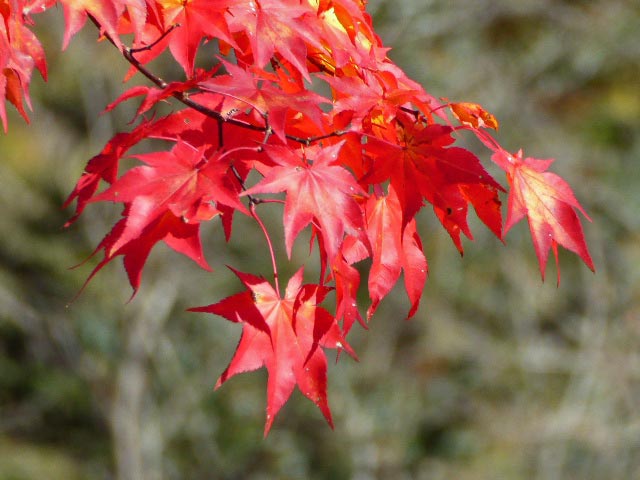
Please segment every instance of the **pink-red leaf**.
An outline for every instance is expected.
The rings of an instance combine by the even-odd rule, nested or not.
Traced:
[[[66,26],[63,39],[63,49],[66,49],[72,37],[83,27],[86,22],[88,14],[92,16],[100,26],[101,32],[107,34],[119,49],[121,44],[118,34],[118,21],[121,14],[123,13],[126,1],[122,0],[60,0],[62,5],[66,22]]]
[[[369,293],[372,303],[367,312],[368,320],[372,317],[380,302],[391,290],[399,278],[402,268],[405,273],[405,286],[411,303],[411,307],[408,317],[413,316],[417,310],[427,274],[427,266],[420,240],[415,227],[415,218],[404,227],[402,221],[402,212],[399,200],[393,187],[389,185],[389,191],[387,195],[376,198],[370,197],[366,205],[367,231],[373,254],[368,283]]]
[[[215,304],[189,310],[217,314],[231,321],[243,323],[243,333],[232,361],[216,383],[216,388],[236,374],[257,369],[264,366],[268,369],[266,435],[272,426],[274,419],[297,385],[303,394],[317,405],[331,426],[332,420],[326,396],[327,380],[326,374],[327,360],[320,346],[350,349],[334,326],[336,321],[327,311],[316,305],[326,296],[326,287],[315,285],[302,285],[302,268],[289,281],[284,298],[280,297],[276,291],[265,279],[233,270],[247,288],[245,292],[231,296]]]
[[[276,52],[281,55],[296,68],[305,79],[310,80],[306,63],[307,55],[307,43],[313,45],[317,48],[322,48],[322,44],[318,40],[319,35],[317,15],[308,3],[288,0],[241,0],[235,2],[231,8],[230,27],[233,31],[243,31],[247,36],[251,46],[255,66],[262,68],[268,64]]]
[[[250,107],[254,109],[269,121],[269,125],[282,140],[286,141],[285,134],[287,123],[295,115],[303,114],[305,118],[312,121],[318,127],[322,127],[322,111],[319,104],[330,102],[320,95],[311,91],[299,89],[292,91],[291,86],[285,85],[288,90],[283,89],[279,83],[280,77],[259,70],[247,71],[228,62],[222,62],[229,75],[222,75],[200,83],[200,87],[206,90],[226,96],[222,102],[221,111],[226,112],[242,111]]]
[[[165,30],[173,26],[177,27],[170,33],[169,42],[169,47],[174,57],[189,78],[193,75],[195,58],[199,47],[207,37],[220,39],[229,44],[235,44],[229,31],[225,17],[228,8],[236,2],[232,0],[157,0],[161,8]]]
[[[493,155],[493,160],[506,171],[511,188],[508,200],[508,212],[504,230],[505,234],[513,225],[526,216],[528,220],[535,251],[538,258],[542,277],[544,279],[549,250],[553,250],[558,270],[558,283],[560,278],[557,250],[558,244],[577,254],[591,270],[595,268],[586,244],[580,220],[576,213],[576,209],[590,220],[575,197],[569,185],[558,175],[546,171],[553,161],[552,159],[542,160],[529,157],[523,159],[521,151],[514,155],[501,151]]]
[[[284,147],[268,146],[266,150],[269,156],[277,165],[270,170],[264,179],[243,193],[247,195],[267,193],[287,192],[284,213],[285,245],[289,257],[295,239],[302,229],[312,222],[316,222],[323,239],[329,261],[337,254],[345,233],[351,233],[357,236],[363,233],[363,220],[361,208],[356,201],[356,196],[366,194],[348,171],[336,163],[342,142],[322,149],[311,149],[302,156],[300,152]]]
[[[162,216],[147,217],[148,212],[136,203],[145,203],[143,198],[137,202],[133,202],[132,207],[125,209],[125,217],[118,222],[97,247],[94,254],[102,250],[105,256],[91,273],[86,281],[85,285],[108,263],[118,256],[123,256],[124,266],[135,295],[140,285],[142,271],[151,250],[155,244],[162,240],[176,251],[190,258],[205,270],[211,270],[203,254],[199,233],[199,225],[187,223],[167,211]],[[137,233],[134,237],[128,233],[133,229]]]

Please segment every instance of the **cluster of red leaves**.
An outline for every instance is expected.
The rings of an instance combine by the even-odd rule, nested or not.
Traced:
[[[44,51],[38,39],[27,26],[30,22],[30,13],[44,11],[52,3],[45,0],[35,0],[31,1],[17,0],[0,0],[0,115],[5,133],[7,129],[6,112],[4,98],[13,104],[24,119],[28,121],[28,117],[24,108],[23,97],[30,109],[29,85],[34,67],[38,69],[43,78],[47,78],[47,72]]]
[[[362,0],[61,0],[66,20],[64,46],[89,18],[132,66],[128,78],[139,72],[155,86],[135,85],[106,109],[136,97],[143,97],[134,119],[139,123],[128,132],[117,134],[89,163],[66,204],[77,203],[72,222],[94,201],[122,203],[122,217],[94,251],[104,255],[89,277],[120,255],[135,293],[139,287],[144,264],[152,248],[161,241],[207,270],[200,237],[201,223],[220,220],[229,241],[235,212],[251,217],[264,233],[273,264],[273,283],[255,275],[234,271],[247,290],[193,311],[209,312],[244,325],[235,356],[216,386],[238,373],[266,367],[268,372],[266,433],[296,385],[332,422],[326,394],[326,347],[355,354],[344,339],[356,320],[366,326],[356,302],[361,272],[353,265],[369,258],[367,321],[403,274],[411,318],[417,310],[427,276],[427,264],[416,225],[416,214],[429,205],[462,254],[461,234],[473,238],[467,220],[470,205],[481,221],[501,240],[514,223],[527,216],[543,277],[549,249],[557,256],[558,244],[579,255],[593,269],[576,210],[583,211],[565,181],[545,170],[552,163],[506,152],[487,131],[499,128],[496,118],[475,103],[440,103],[393,63],[375,32]],[[51,3],[1,0],[3,21],[0,39],[0,92],[24,114],[21,97],[26,96],[33,66],[46,73],[42,48],[25,24],[29,11],[46,9]],[[273,203],[284,203],[284,246],[289,257],[298,234],[309,226],[322,263],[315,283],[303,284],[302,268],[289,280],[283,297],[280,293],[273,243],[257,211]],[[459,131],[472,131],[493,153],[493,162],[505,171],[509,185],[507,219],[503,227],[500,194],[503,190],[472,152],[453,145]],[[147,63],[168,50],[184,72],[184,79],[167,82],[148,70]],[[167,141],[168,149],[127,157],[127,151],[147,138]],[[161,118],[150,114],[158,103],[172,98],[180,108]],[[203,43],[216,41],[219,54],[211,59],[197,55]],[[121,174],[120,161],[128,157],[138,164]],[[321,306],[331,290],[335,296],[334,308]],[[257,171],[260,179],[248,184],[250,171]]]

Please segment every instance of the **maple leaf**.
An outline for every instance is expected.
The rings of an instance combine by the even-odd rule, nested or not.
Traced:
[[[395,118],[399,106],[404,104],[415,97],[418,92],[412,89],[407,89],[400,86],[396,77],[389,72],[362,72],[363,78],[357,77],[325,77],[324,79],[332,88],[335,99],[332,114],[336,116],[346,112],[352,115],[351,123],[357,128],[361,128],[363,121],[367,120],[371,123],[384,126],[388,124]]]
[[[203,155],[202,149],[196,149],[184,142],[178,142],[170,152],[157,152],[135,156],[146,164],[130,170],[103,192],[90,198],[89,202],[108,201],[125,203],[124,216],[94,251],[104,250],[104,258],[91,274],[90,278],[115,257],[125,255],[125,264],[134,292],[138,289],[141,271],[150,251],[154,244],[162,240],[177,251],[193,259],[204,269],[210,269],[203,257],[199,237],[199,224],[221,213],[212,203],[216,202],[247,212],[237,198],[237,191],[230,187],[226,180],[228,164],[215,155],[207,159]]]
[[[411,307],[406,318],[410,318],[416,313],[419,306],[428,273],[428,268],[427,261],[424,254],[421,240],[417,230],[416,220],[412,219],[406,226],[403,232],[402,240],[401,263],[403,270],[405,288],[408,297],[411,303]]]
[[[194,63],[198,48],[203,41],[203,37],[217,38],[235,46],[233,38],[228,28],[225,15],[229,7],[237,3],[233,0],[158,0],[163,17],[165,30],[173,26],[179,26],[170,34],[169,47],[174,57],[183,69],[188,77],[191,77],[194,71]]]
[[[378,70],[379,62],[386,54],[387,49],[381,47],[381,41],[373,30],[371,18],[366,12],[363,2],[346,1],[338,2],[330,0],[314,0],[311,4],[317,4],[317,15],[321,22],[321,36],[324,46],[322,50],[310,52],[310,56],[314,63],[323,70],[335,74],[338,69],[346,75],[355,74],[367,69],[373,71]]]
[[[116,134],[105,146],[101,152],[90,159],[74,189],[64,203],[63,208],[68,206],[77,199],[76,211],[72,218],[64,226],[69,226],[80,216],[98,188],[101,180],[113,185],[117,178],[120,161],[127,151],[142,140],[149,137],[156,138],[172,139],[176,140],[182,137],[189,141],[195,132],[199,143],[203,135],[197,131],[205,131],[211,128],[209,124],[212,120],[191,109],[186,109],[156,120],[145,121],[129,132]]]
[[[486,127],[498,130],[499,126],[498,122],[492,114],[488,112],[479,104],[466,102],[461,102],[459,103],[452,103],[449,105],[456,118],[463,124],[475,129],[483,127]]]
[[[287,122],[293,115],[302,114],[320,127],[322,126],[322,111],[320,107],[320,103],[329,103],[329,101],[320,95],[310,91],[299,89],[292,91],[290,86],[286,91],[280,87],[278,76],[257,70],[247,71],[228,62],[222,61],[229,74],[216,77],[198,84],[202,89],[223,95],[227,98],[223,100],[221,110],[225,112],[244,111],[248,106],[253,108],[264,117],[268,119],[270,125],[274,131],[282,140],[286,142],[285,129]]]
[[[508,180],[511,186],[508,199],[508,211],[504,229],[505,235],[514,224],[527,216],[535,251],[538,259],[542,278],[544,280],[549,250],[552,249],[556,260],[558,284],[560,280],[557,245],[559,244],[578,255],[591,270],[595,269],[585,241],[581,224],[575,210],[580,211],[589,221],[590,219],[577,200],[568,184],[556,174],[546,171],[554,159],[543,160],[529,157],[523,159],[521,150],[514,155],[499,150],[492,157],[493,161],[506,171]]]
[[[130,89],[125,92],[112,102],[105,108],[104,112],[108,112],[112,110],[121,103],[135,97],[144,95],[145,97],[139,107],[131,123],[140,116],[149,110],[159,102],[171,97],[175,94],[187,92],[195,87],[197,83],[202,78],[195,78],[182,82],[172,82],[167,84],[162,88],[158,88],[143,86],[136,86]],[[199,74],[204,77],[205,73],[201,71]]]
[[[276,51],[295,67],[306,80],[310,81],[307,65],[307,43],[321,49],[322,45],[319,41],[318,21],[314,10],[305,2],[286,0],[237,0],[230,9],[229,28],[234,32],[239,31],[245,33],[249,40],[256,67],[263,68],[269,63]]]
[[[111,185],[108,189],[92,198],[92,202],[103,201],[130,202],[145,197],[145,210],[151,208],[150,219],[169,210],[177,217],[188,223],[195,217],[202,205],[215,201],[246,212],[246,208],[237,200],[237,192],[231,189],[224,181],[229,165],[226,161],[220,160],[221,155],[215,155],[207,159],[202,149],[197,149],[185,142],[178,142],[170,151],[141,154],[133,157],[147,164],[132,169]],[[136,225],[129,235],[136,236],[136,230],[143,225]]]
[[[140,3],[136,0],[66,0],[59,0],[62,5],[66,23],[66,26],[63,38],[63,50],[67,48],[72,37],[84,26],[88,15],[92,16],[100,26],[101,34],[107,34],[118,48],[122,47],[117,31],[119,19],[129,1],[134,4],[136,9],[140,8]]]
[[[167,211],[160,215],[147,216],[149,212],[144,209],[145,199],[141,198],[135,200],[125,208],[124,216],[105,237],[91,256],[102,250],[105,256],[89,275],[82,288],[107,264],[119,256],[123,256],[123,261],[134,296],[140,287],[142,271],[151,250],[158,241],[163,241],[174,250],[190,258],[205,270],[212,271],[203,254],[199,233],[199,223],[189,223]],[[204,204],[198,218],[208,220],[219,213],[214,209]],[[136,231],[135,236],[130,234],[131,229]]]
[[[293,242],[302,229],[312,222],[317,222],[330,262],[338,252],[345,232],[363,236],[363,221],[361,209],[355,199],[357,195],[365,196],[366,194],[347,170],[335,163],[343,142],[320,149],[310,149],[301,156],[290,148],[266,145],[265,150],[276,166],[270,169],[263,180],[243,193],[243,195],[251,195],[263,193],[276,193],[286,191],[284,215],[285,242],[287,254],[291,256]],[[313,161],[309,163],[308,156],[313,156]]]
[[[47,80],[47,68],[43,49],[38,39],[24,23],[28,18],[32,5],[20,1],[0,2],[0,117],[5,133],[7,129],[7,122],[5,104],[5,99],[14,105],[25,121],[30,122],[23,104],[23,98],[29,108],[31,108],[29,93],[29,87],[34,67],[38,69],[43,79]]]
[[[274,288],[263,278],[233,270],[246,287],[246,291],[230,296],[215,304],[188,309],[192,311],[217,314],[233,322],[243,322],[243,331],[233,359],[216,383],[216,389],[236,374],[255,370],[264,366],[268,372],[266,421],[264,434],[267,435],[279,410],[286,402],[297,385],[303,394],[317,405],[329,424],[333,427],[331,414],[327,400],[327,362],[323,350],[317,347],[323,344],[347,346],[342,338],[335,340],[334,318],[324,309],[316,305],[325,297],[327,288],[317,285],[302,285],[302,268],[289,280],[284,298],[280,297]]]
[[[412,317],[417,310],[427,275],[427,263],[423,253],[420,239],[417,233],[414,218],[403,227],[400,203],[393,187],[389,186],[388,194],[377,197],[371,196],[368,200],[366,207],[367,231],[372,251],[372,265],[369,273],[368,288],[372,302],[367,312],[367,319],[371,318],[377,308],[379,303],[392,289],[399,277],[403,268],[405,273],[405,285],[411,304],[411,308],[407,318]]]
[[[469,238],[473,238],[467,222],[468,205],[470,201],[479,212],[479,218],[497,234],[496,215],[499,221],[499,201],[497,192],[504,190],[488,173],[474,154],[460,147],[448,147],[453,141],[450,127],[435,124],[426,126],[409,124],[405,118],[398,126],[398,133],[391,130],[379,131],[386,137],[370,137],[365,149],[374,157],[374,164],[365,180],[370,183],[382,183],[389,180],[399,198],[405,224],[415,216],[422,206],[423,198],[432,204],[435,214],[449,233],[459,251],[463,251],[460,236],[461,231]],[[483,200],[470,200],[471,193]]]
[[[334,257],[331,267],[329,279],[334,281],[336,297],[336,319],[342,319],[343,323],[343,334],[347,335],[354,323],[357,321],[366,329],[367,325],[363,320],[358,309],[357,300],[357,295],[360,282],[360,272],[351,265],[370,256],[369,249],[358,238],[351,236],[347,236],[342,244],[340,253]]]
[[[157,20],[158,16],[157,7],[157,3],[152,0],[128,0],[124,6],[125,8],[123,14],[119,17],[118,30],[119,35],[133,33],[134,35],[134,44],[139,44],[148,25],[154,24],[155,27],[158,23]]]
[[[5,98],[16,107],[16,108],[25,121],[30,121],[22,103],[23,96],[27,94],[27,91],[24,87],[16,70],[9,68],[4,68],[0,73],[0,95],[2,99],[0,103],[0,117],[6,134],[8,126],[7,123],[6,110],[4,100]]]
[[[116,134],[105,146],[101,152],[90,159],[82,175],[63,205],[64,209],[77,199],[76,212],[65,224],[67,227],[74,223],[84,210],[86,206],[99,187],[101,179],[113,184],[117,177],[120,158],[142,138],[149,135],[147,128],[148,122],[129,132]]]

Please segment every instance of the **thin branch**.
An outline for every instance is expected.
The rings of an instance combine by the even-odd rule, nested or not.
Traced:
[[[171,95],[185,105],[205,115],[218,121],[230,124],[255,131],[266,131],[265,127],[257,126],[250,123],[227,117],[218,112],[192,100],[189,95],[183,92],[175,92]],[[167,82],[151,72],[135,58],[131,50],[125,47],[123,50],[123,55],[128,62],[147,78],[159,87],[163,89],[167,87]]]
[[[145,67],[135,58],[133,54],[133,50],[127,47],[124,47],[122,52],[125,59],[149,80],[160,88],[163,89],[167,87],[168,83],[161,78],[151,72]]]
[[[224,115],[221,113],[195,101],[186,92],[174,92],[171,96],[186,106],[195,110],[202,114],[219,122],[219,124],[225,123],[254,131],[265,132],[265,143],[273,132],[271,128],[265,120],[266,126],[260,126]],[[135,53],[150,49],[157,44],[171,32],[176,28],[181,26],[175,23],[154,42],[144,47],[132,48],[124,46],[121,51],[125,59],[137,70],[150,81],[161,89],[165,89],[168,85],[166,81],[146,68],[142,63],[135,58]],[[348,131],[335,131],[330,133],[314,137],[303,138],[287,134],[284,136],[289,140],[308,146],[318,141],[328,138],[344,135]],[[100,30],[100,23],[89,13],[89,17],[96,27]],[[117,48],[117,44],[108,34],[104,33],[104,36]],[[221,133],[221,126],[218,131]]]
[[[132,54],[150,50],[159,43],[165,38],[175,29],[181,26],[178,22],[167,29],[167,30],[160,35],[158,39],[151,43],[142,47],[133,48],[129,49]]]
[[[292,135],[286,135],[287,139],[300,143],[308,147],[313,143],[329,138],[342,136],[350,132],[350,130],[344,130],[340,131],[334,131],[327,134],[320,135],[318,136],[305,138],[301,137],[297,137]]]

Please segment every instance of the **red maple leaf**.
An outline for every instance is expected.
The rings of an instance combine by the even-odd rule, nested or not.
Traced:
[[[170,33],[169,47],[174,57],[189,78],[194,73],[194,62],[198,48],[206,37],[216,38],[224,41],[231,45],[235,44],[229,31],[225,17],[228,8],[237,2],[230,0],[157,0],[161,8],[165,30],[173,26],[177,26],[174,31]]]
[[[72,37],[83,27],[86,22],[88,15],[94,18],[100,26],[101,34],[106,34],[115,43],[118,48],[121,48],[121,44],[118,34],[118,22],[127,4],[131,3],[134,10],[144,9],[139,0],[106,0],[102,1],[90,0],[65,0],[61,1],[66,22],[66,26],[63,38],[63,49],[66,49]]]
[[[342,319],[342,323],[343,331],[345,335],[349,332],[354,323],[357,321],[366,329],[367,325],[363,320],[358,309],[357,300],[358,289],[360,284],[360,274],[353,264],[370,256],[369,248],[357,238],[352,236],[347,236],[342,244],[340,253],[334,257],[331,267],[331,271],[329,275],[329,280],[335,281],[336,307],[336,319]]]
[[[28,92],[26,86],[21,80],[21,78],[17,70],[10,68],[3,68],[0,72],[0,118],[2,122],[5,134],[7,130],[7,121],[5,104],[4,102],[5,98],[13,104],[25,121],[30,121],[23,104],[23,97],[27,98]]]
[[[195,78],[182,82],[172,82],[161,88],[157,88],[139,85],[128,90],[121,95],[107,106],[104,111],[108,112],[112,110],[121,103],[138,96],[143,96],[145,97],[139,106],[134,117],[131,122],[133,122],[139,117],[151,109],[158,103],[171,97],[175,94],[187,92],[195,87],[199,81],[208,76],[210,74],[203,71],[199,71]]]
[[[23,98],[30,109],[29,87],[34,66],[40,71],[43,79],[47,80],[47,70],[43,48],[37,38],[25,24],[29,19],[30,9],[35,6],[24,2],[15,0],[0,3],[0,116],[5,132],[7,131],[7,122],[4,98],[14,105],[23,118],[28,122],[29,120],[23,104]]]
[[[417,310],[427,276],[427,263],[423,253],[420,239],[417,233],[414,218],[403,227],[400,203],[393,187],[389,185],[389,190],[387,195],[369,198],[366,207],[367,231],[372,251],[372,264],[369,275],[368,285],[369,293],[372,303],[367,312],[367,319],[371,318],[380,302],[392,289],[399,277],[402,269],[404,269],[405,286],[411,303],[411,307],[408,318],[414,315]]]
[[[461,231],[469,238],[473,238],[467,222],[468,205],[470,201],[479,212],[479,217],[498,235],[499,206],[498,191],[504,190],[484,168],[477,157],[468,150],[458,147],[448,147],[453,141],[450,127],[435,124],[426,126],[409,124],[406,118],[398,125],[399,134],[390,129],[379,131],[384,137],[371,137],[365,147],[374,159],[374,165],[365,180],[370,183],[382,183],[389,179],[398,196],[405,224],[422,208],[423,199],[432,204],[435,213],[452,238],[459,251],[463,251],[460,236]]]
[[[138,204],[144,204],[144,198],[140,198],[125,208],[124,216],[103,239],[92,255],[101,250],[104,252],[104,257],[87,278],[83,287],[108,263],[118,256],[123,256],[123,263],[135,295],[140,285],[142,271],[151,250],[159,241],[163,241],[174,250],[190,258],[206,271],[211,270],[204,256],[200,239],[198,223],[187,223],[167,210],[161,216],[153,215],[149,218],[148,213]],[[209,219],[218,214],[217,210],[207,205],[203,205],[200,214],[200,220]],[[132,229],[136,231],[136,236],[127,235]]]
[[[348,112],[352,117],[351,121],[354,127],[361,128],[363,120],[383,126],[388,124],[395,117],[399,107],[414,98],[418,91],[400,86],[398,80],[392,73],[381,71],[371,73],[366,71],[362,73],[362,77],[323,77],[333,89],[335,101],[334,100],[333,116]]]
[[[332,419],[327,400],[326,356],[320,346],[350,349],[337,329],[334,318],[324,309],[317,306],[324,298],[329,289],[318,285],[302,285],[302,268],[289,281],[284,298],[280,297],[274,288],[265,279],[233,270],[248,290],[231,296],[215,304],[189,309],[196,312],[206,312],[219,315],[233,322],[243,322],[243,332],[233,359],[216,383],[216,389],[236,374],[255,370],[264,366],[268,371],[267,402],[265,431],[267,435],[279,410],[286,402],[297,385],[301,392],[318,406],[332,427]]]
[[[129,149],[144,139],[150,137],[176,140],[183,137],[186,141],[195,140],[201,143],[204,131],[210,130],[213,120],[192,109],[186,109],[156,120],[144,121],[130,132],[116,134],[105,146],[101,152],[90,159],[82,175],[74,189],[64,203],[63,208],[67,206],[77,199],[76,213],[64,226],[68,226],[74,222],[84,210],[97,190],[101,181],[105,181],[110,184],[114,183],[117,179],[120,161]]]
[[[76,211],[72,218],[66,222],[65,226],[71,225],[81,214],[90,200],[97,190],[102,180],[113,183],[117,178],[120,159],[129,149],[143,138],[149,135],[150,122],[145,122],[130,132],[116,134],[105,146],[101,152],[90,159],[75,187],[62,206],[66,207],[77,199]]]
[[[205,159],[202,149],[196,149],[184,142],[178,142],[171,151],[150,153],[135,156],[147,165],[133,168],[115,182],[105,191],[91,198],[90,202],[107,201],[121,202],[125,204],[123,217],[95,250],[104,250],[104,259],[92,272],[91,277],[116,256],[125,255],[125,267],[128,261],[136,266],[127,268],[132,287],[137,291],[141,271],[149,252],[156,242],[163,240],[176,250],[190,257],[205,269],[209,269],[202,255],[199,238],[199,223],[209,220],[221,212],[213,206],[213,201],[246,212],[243,206],[238,200],[237,193],[226,180],[229,165],[217,155]]]
[[[148,218],[152,219],[168,210],[187,223],[192,222],[203,205],[216,201],[245,212],[247,211],[237,198],[237,192],[229,187],[225,180],[229,165],[219,154],[205,159],[203,149],[197,149],[184,142],[178,142],[170,151],[142,154],[134,156],[147,165],[133,168],[102,193],[93,197],[91,201],[110,201],[127,203],[144,198],[144,209],[149,211]],[[126,237],[135,236],[144,225],[136,224]]]
[[[503,151],[498,151],[491,158],[506,171],[511,188],[509,192],[507,217],[504,229],[505,234],[513,225],[526,216],[528,220],[535,251],[538,258],[542,277],[544,279],[549,250],[553,249],[558,273],[558,284],[560,280],[557,245],[559,244],[580,256],[586,265],[593,271],[594,265],[587,248],[581,224],[575,210],[580,211],[589,221],[590,219],[577,200],[568,184],[558,175],[546,171],[554,159],[542,160],[529,157],[523,159],[521,150],[515,156]]]
[[[263,193],[274,193],[286,191],[284,214],[285,244],[289,257],[295,239],[302,229],[312,222],[317,222],[324,244],[329,262],[337,254],[346,232],[362,237],[363,229],[363,220],[361,208],[356,201],[356,196],[366,195],[349,171],[336,163],[343,142],[322,149],[312,148],[303,152],[298,152],[285,147],[273,146],[266,146],[265,150],[276,166],[268,170],[266,177],[242,195],[251,195]]]
[[[285,141],[285,127],[293,116],[302,114],[308,119],[312,120],[318,127],[322,126],[322,111],[319,104],[330,103],[329,100],[316,93],[300,88],[292,89],[292,85],[285,85],[283,89],[280,83],[281,77],[258,70],[248,71],[223,60],[224,66],[228,73],[200,83],[202,89],[223,95],[225,97],[222,103],[221,111],[226,112],[245,111],[249,106],[253,108],[264,117],[268,119],[269,124],[280,138]]]
[[[256,68],[263,68],[268,64],[276,51],[289,62],[303,75],[306,80],[310,81],[307,65],[307,43],[321,49],[322,45],[318,40],[319,36],[318,23],[316,13],[307,2],[303,2],[288,0],[243,0],[233,2],[234,6],[229,9],[231,14],[228,20],[232,31],[244,32],[248,37]]]

